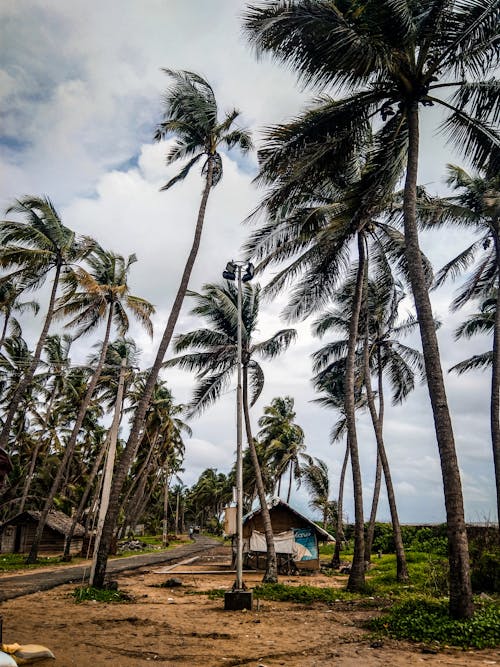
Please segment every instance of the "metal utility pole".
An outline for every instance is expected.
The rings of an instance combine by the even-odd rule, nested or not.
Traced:
[[[245,591],[243,580],[243,436],[243,409],[242,374],[242,283],[251,280],[254,270],[252,264],[248,263],[230,261],[222,275],[228,280],[235,280],[237,285],[237,409],[236,419],[237,433],[236,487],[237,515],[236,578],[232,593],[225,593],[225,608],[234,610],[246,608],[251,610],[252,602],[252,593]],[[244,267],[245,273],[241,274]]]
[[[109,447],[105,467],[102,493],[94,545],[93,557],[89,582],[93,586],[97,562],[97,557],[103,528],[109,504],[111,485],[115,460],[118,432],[121,416],[127,360],[124,357],[121,361],[120,372],[118,386],[113,418],[109,434]]]

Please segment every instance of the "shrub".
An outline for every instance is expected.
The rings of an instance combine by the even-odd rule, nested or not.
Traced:
[[[477,558],[473,558],[472,565],[471,578],[473,590],[477,592],[481,592],[485,591],[492,592],[500,592],[500,550],[482,552]]]
[[[132,597],[122,591],[110,589],[101,589],[90,586],[83,586],[75,589],[71,595],[72,595],[77,603],[87,601],[108,602],[117,603],[130,602]]]
[[[388,614],[376,619],[372,619],[367,626],[379,633],[394,638],[441,645],[451,645],[464,648],[492,648],[500,645],[500,611],[494,602],[478,603],[473,618],[466,620],[455,620],[450,618],[448,612],[448,604],[446,600],[439,601],[421,598],[414,598],[394,606]]]

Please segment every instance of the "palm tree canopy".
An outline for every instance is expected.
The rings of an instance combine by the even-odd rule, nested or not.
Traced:
[[[7,209],[7,214],[12,213],[22,214],[23,221],[5,220],[0,222],[0,267],[6,269],[9,273],[1,278],[1,282],[16,282],[21,289],[34,289],[41,285],[52,268],[57,267],[65,267],[69,270],[72,264],[77,262],[87,255],[96,243],[88,237],[80,237],[63,224],[52,202],[47,198],[28,196],[18,200]]]
[[[174,358],[166,362],[167,366],[175,365],[197,373],[197,384],[190,407],[190,415],[203,410],[216,400],[230,381],[231,377],[237,366],[237,326],[238,322],[237,305],[238,298],[237,287],[231,282],[227,281],[221,284],[205,284],[201,293],[188,292],[189,296],[195,300],[195,305],[189,313],[200,317],[208,323],[207,328],[199,329],[175,337],[174,349],[176,353],[191,349],[198,350]],[[287,349],[296,336],[296,331],[292,329],[281,330],[265,341],[255,342],[252,337],[257,327],[261,290],[260,285],[245,283],[242,292],[242,363],[248,368],[250,384],[252,388],[252,405],[257,400],[263,388],[264,376],[262,369],[255,357],[263,359],[272,359]]]
[[[494,71],[499,62],[498,33],[500,6],[498,0],[375,0],[351,2],[347,0],[276,0],[248,8],[244,18],[247,35],[259,52],[270,52],[279,60],[294,68],[305,83],[320,87],[337,86],[355,94],[339,102],[332,102],[330,128],[345,132],[366,125],[375,114],[380,114],[383,123],[394,124],[394,139],[406,122],[406,110],[415,102],[426,105],[439,104],[452,113],[443,123],[443,129],[456,142],[476,167],[480,168],[489,162],[493,173],[499,172],[500,144],[494,126],[500,115],[498,83],[495,79],[485,80],[488,73]],[[452,99],[437,97],[440,88],[452,89]],[[351,136],[353,148],[357,147],[361,138],[359,131]]]
[[[207,156],[202,168],[204,174],[207,170],[209,160],[213,165],[212,186],[216,185],[222,177],[222,160],[218,151],[220,145],[230,149],[237,146],[244,154],[253,148],[250,135],[245,129],[232,127],[240,113],[235,109],[225,114],[221,121],[218,116],[218,108],[213,89],[207,81],[197,74],[187,71],[162,70],[172,79],[172,83],[164,96],[164,120],[158,125],[154,139],[160,141],[175,132],[176,140],[167,155],[167,165],[179,160],[188,159],[187,163],[178,174],[167,182],[161,189],[165,190],[186,177],[192,168],[202,157]]]
[[[59,317],[63,316],[72,318],[65,326],[69,328],[78,327],[75,338],[86,334],[97,328],[108,311],[108,307],[112,309],[114,322],[119,334],[123,336],[129,327],[127,308],[144,327],[150,336],[152,336],[152,325],[150,317],[155,311],[154,306],[144,299],[130,294],[127,282],[128,275],[131,265],[137,261],[136,255],[131,255],[126,259],[115,253],[104,250],[97,244],[86,259],[89,269],[78,267],[63,278],[64,292],[58,301],[56,313]]]

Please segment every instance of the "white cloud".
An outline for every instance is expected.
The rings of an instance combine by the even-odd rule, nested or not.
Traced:
[[[67,225],[96,238],[105,247],[125,255],[136,253],[139,260],[130,272],[131,291],[152,301],[157,308],[154,343],[134,324],[133,333],[143,350],[142,364],[151,364],[190,247],[203,184],[196,168],[186,181],[163,193],[158,190],[178,169],[165,166],[166,143],[151,144],[155,124],[160,120],[161,96],[169,81],[159,67],[198,71],[212,83],[222,110],[238,107],[243,113],[242,120],[259,138],[263,127],[294,117],[312,94],[300,92],[291,73],[266,59],[258,63],[242,34],[241,21],[245,0],[192,0],[183,3],[178,0],[106,0],[97,7],[83,0],[22,0],[0,4],[0,38],[3,46],[0,67],[0,93],[4,138],[0,137],[0,206],[26,193],[50,195]],[[441,476],[430,406],[425,388],[419,387],[403,406],[386,406],[386,442],[400,504],[401,520],[442,520],[444,516]],[[210,195],[202,244],[189,287],[198,291],[205,282],[217,281],[227,260],[236,256],[249,228],[239,224],[257,205],[262,194],[251,184],[255,155],[241,162],[234,154],[225,157],[225,178]],[[253,412],[254,426],[263,407],[276,395],[294,396],[298,421],[304,428],[309,453],[324,459],[330,467],[335,496],[345,444],[329,445],[329,433],[337,415],[312,404],[310,353],[322,344],[311,337],[309,322],[295,325],[300,334],[296,345],[273,363],[263,363],[267,385]],[[458,377],[446,374],[461,466],[468,468],[463,490],[469,515],[490,513],[495,504],[488,426],[488,375],[480,374]],[[234,393],[230,389],[219,404],[193,422],[194,438],[187,441],[186,479],[208,466],[228,471],[232,463],[234,432]],[[486,347],[486,339],[453,342],[453,331],[465,313],[449,316],[448,305],[455,287],[447,286],[432,294],[434,309],[444,323],[439,333],[444,369]],[[434,134],[436,114],[423,121],[420,178],[434,192],[443,190],[444,163],[460,162]],[[438,268],[465,246],[464,234],[448,230],[423,237],[422,246]],[[373,482],[376,449],[367,414],[358,418],[363,476],[369,489]],[[281,297],[263,305],[257,336],[262,339],[287,326],[278,317],[286,299]],[[171,369],[165,373],[178,401],[188,401],[194,380],[188,373]],[[196,326],[185,303],[178,325],[178,332]],[[352,481],[348,472],[346,486],[346,510],[352,519]],[[302,489],[295,497],[304,509],[308,502]],[[404,342],[419,346],[418,334]],[[367,491],[364,501],[367,512],[371,500]],[[381,513],[389,514],[382,498]]]

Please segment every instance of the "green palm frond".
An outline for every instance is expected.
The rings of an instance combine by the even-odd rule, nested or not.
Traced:
[[[455,372],[460,375],[466,372],[477,370],[486,370],[491,368],[493,364],[493,352],[489,351],[482,354],[474,355],[474,356],[455,365],[449,369],[449,372]]]

